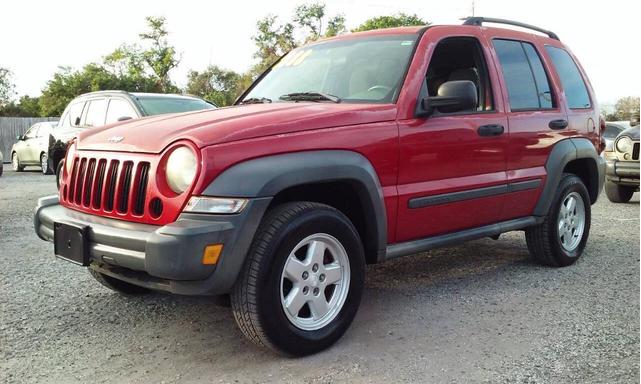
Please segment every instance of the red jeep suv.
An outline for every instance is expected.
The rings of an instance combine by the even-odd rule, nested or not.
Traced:
[[[344,334],[357,312],[364,283],[365,265],[510,231],[524,230],[528,248],[535,261],[553,267],[569,266],[581,256],[588,240],[592,208],[604,182],[599,114],[594,93],[580,64],[554,33],[532,26],[505,20],[474,17],[457,26],[408,27],[355,33],[316,42],[290,51],[254,82],[233,107],[123,122],[83,132],[68,147],[58,196],[40,198],[35,214],[35,229],[40,238],[54,243],[55,256],[89,268],[90,274],[107,287],[130,295],[152,289],[187,295],[230,294],[234,316],[242,332],[253,342],[290,355],[306,355],[328,347]],[[539,33],[530,33],[484,26],[486,22],[516,25]]]

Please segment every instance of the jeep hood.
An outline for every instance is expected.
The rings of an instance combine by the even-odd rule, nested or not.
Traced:
[[[256,104],[185,113],[149,117],[86,130],[78,135],[78,149],[87,150],[159,153],[170,144],[178,140],[185,139],[190,140],[200,148],[215,144],[272,135],[284,134],[301,131],[394,120],[396,116],[396,105],[364,104],[342,104],[303,102],[297,103],[283,102],[285,103]]]

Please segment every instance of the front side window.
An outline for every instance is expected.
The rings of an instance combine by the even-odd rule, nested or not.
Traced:
[[[412,57],[418,34],[403,34],[404,35],[368,37],[329,41],[302,47],[291,51],[286,56],[258,81],[244,99],[258,99],[276,102],[288,99],[286,95],[297,93],[320,93],[336,96],[346,103],[354,102],[393,103],[402,85],[407,67]]]
[[[105,120],[107,105],[107,99],[94,99],[88,102],[86,115],[85,120],[85,126],[90,127],[96,127],[101,126],[105,124]]]
[[[465,80],[470,81],[476,86],[478,103],[475,110],[466,112],[493,110],[492,92],[485,60],[480,43],[476,38],[468,37],[450,37],[439,42],[432,55],[426,74],[428,96],[436,96],[440,86],[447,82]]]
[[[83,102],[76,102],[69,107],[68,120],[65,125],[73,127],[79,127],[80,125],[83,108],[85,103]]]
[[[211,104],[203,100],[199,99],[183,97],[175,98],[163,96],[161,97],[148,97],[144,96],[137,99],[146,116],[157,115],[169,113],[178,113],[195,111],[199,110],[214,109],[215,107]]]
[[[124,119],[128,118],[133,119],[138,117],[136,112],[129,102],[125,100],[118,98],[112,98],[109,102],[105,124],[111,124]]]
[[[541,60],[534,47],[529,43],[511,40],[495,39],[493,43],[502,69],[502,73],[506,84],[511,110],[525,110],[548,109],[554,107],[550,85]]]
[[[24,137],[28,139],[34,138],[36,137],[39,126],[39,124],[35,124],[25,133]]]
[[[589,108],[591,105],[587,87],[579,70],[576,64],[568,52],[563,49],[550,46],[545,47],[552,60],[554,66],[558,74],[565,92],[566,97],[570,108],[575,109],[580,109]]]

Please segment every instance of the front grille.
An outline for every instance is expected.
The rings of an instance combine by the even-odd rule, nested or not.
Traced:
[[[633,145],[632,159],[635,160],[639,160],[639,153],[640,147],[639,149],[640,144],[639,142],[635,142]]]
[[[78,157],[74,160],[63,197],[66,203],[78,208],[90,209],[109,213],[114,211],[119,214],[141,216],[145,214],[147,187],[149,180],[150,163],[146,161],[121,161],[114,159],[103,159],[91,157]]]

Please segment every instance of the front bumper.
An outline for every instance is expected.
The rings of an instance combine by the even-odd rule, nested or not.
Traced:
[[[639,161],[621,161],[616,159],[614,160],[607,160],[606,165],[606,176],[608,181],[618,184],[635,186],[639,186],[640,172],[640,165]]]
[[[133,284],[179,294],[196,295],[208,295],[229,293],[241,268],[257,227],[272,198],[251,199],[241,214],[234,215],[181,214],[175,222],[164,226],[158,226],[129,222],[87,214],[69,209],[59,204],[58,196],[50,196],[39,199],[34,216],[35,231],[41,239],[53,242],[53,227],[56,222],[87,226],[89,237],[90,268]],[[216,265],[203,265],[201,260],[206,245],[223,243],[223,250]]]

